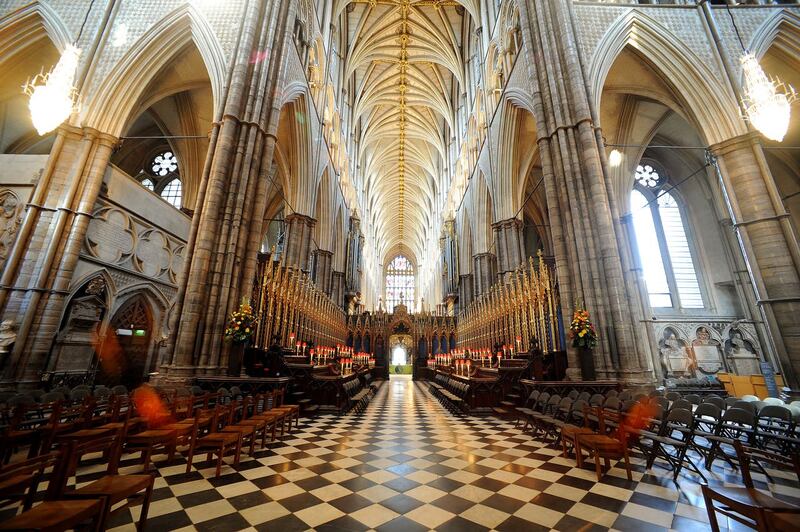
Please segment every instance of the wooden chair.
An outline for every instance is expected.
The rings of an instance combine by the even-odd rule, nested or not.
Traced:
[[[33,408],[28,405],[20,404],[9,408],[4,413],[4,421],[7,426],[0,436],[0,463],[5,464],[9,462],[13,454],[19,449],[28,446],[28,458],[34,458],[39,454],[45,430],[53,415],[53,405],[41,405],[37,408]],[[33,417],[28,415],[33,410]]]
[[[109,461],[108,474],[88,484],[76,489],[64,491],[61,498],[67,500],[105,499],[107,503],[102,522],[103,529],[110,516],[141,502],[142,506],[137,528],[140,531],[144,530],[154,483],[154,476],[150,474],[126,475],[118,475],[118,469],[125,428],[110,437],[103,437],[79,443],[71,441],[71,460],[74,467],[78,465],[84,455],[96,452],[109,452]],[[126,504],[117,506],[121,501]]]
[[[194,436],[191,440],[187,458],[187,474],[191,471],[194,455],[207,453],[207,460],[211,460],[213,455],[217,454],[216,477],[220,476],[223,459],[226,454],[233,452],[234,456],[234,465],[238,465],[240,461],[242,442],[242,432],[216,432],[219,422],[229,417],[229,408],[222,405],[217,405],[211,427],[212,432],[202,437],[197,436],[199,418],[195,418],[194,425]]]
[[[237,413],[240,413],[243,418],[244,412],[243,402],[235,401],[229,404],[228,415],[228,419],[225,425],[220,428],[220,432],[235,433],[239,433],[242,438],[242,445],[248,445],[250,449],[249,453],[252,457],[255,451],[256,433],[256,426],[252,424],[242,424],[237,422]]]
[[[285,429],[286,421],[290,414],[285,410],[275,408],[275,392],[268,392],[262,395],[263,402],[261,416],[274,416],[276,424],[280,422],[280,434],[282,437],[285,433]],[[273,435],[273,439],[275,439],[275,435]],[[291,420],[289,424],[291,425]]]
[[[283,388],[278,388],[273,393],[275,403],[272,410],[282,410],[287,412],[288,426],[289,432],[292,433],[292,428],[291,423],[293,418],[295,421],[295,427],[299,429],[300,405],[294,404],[284,404],[286,390]]]
[[[587,450],[590,457],[594,457],[596,474],[598,481],[602,478],[603,473],[600,463],[602,457],[606,469],[610,468],[610,459],[624,460],[628,480],[632,482],[632,476],[629,457],[626,432],[622,427],[624,423],[611,435],[606,435],[602,407],[594,407],[594,414],[598,420],[599,434],[575,434],[575,446],[576,460],[579,467],[583,466],[582,450]]]
[[[755,463],[760,466],[762,462],[767,463],[778,469],[793,471],[800,482],[800,457],[794,455],[788,458],[772,452],[747,446],[737,440],[733,442],[745,487],[711,487],[704,483],[701,487],[712,531],[716,532],[720,531],[716,514],[721,513],[727,517],[760,531],[779,530],[781,528],[773,528],[770,520],[771,514],[793,514],[794,518],[777,517],[778,521],[795,520],[800,516],[800,507],[776,498],[755,488],[749,469]]]
[[[39,483],[44,477],[46,470],[55,466],[61,454],[57,452],[52,452],[0,468],[0,501],[12,502],[17,501],[22,502],[22,510],[29,510],[32,506]]]
[[[70,455],[72,443],[68,445],[55,458],[44,501],[32,508],[23,512],[0,523],[0,530],[7,531],[30,531],[34,530],[58,532],[73,529],[88,522],[92,523],[90,530],[99,531],[103,529],[103,522],[107,505],[107,500],[101,497],[81,500],[61,500],[65,489],[72,461]]]
[[[570,422],[565,423],[561,428],[560,435],[560,439],[562,450],[562,454],[565,458],[568,456],[569,448],[575,448],[576,444],[576,438],[578,434],[594,434],[594,431],[586,425],[586,418],[585,414],[588,407],[586,400],[580,399],[574,402],[570,417]],[[579,424],[580,420],[583,420],[583,425]]]
[[[152,455],[157,452],[162,451],[168,455],[169,463],[173,460],[178,442],[178,432],[173,429],[167,429],[158,428],[154,429],[149,429],[133,434],[127,436],[124,445],[124,452],[129,453],[142,452],[143,471],[148,471]]]
[[[260,417],[256,415],[256,406],[255,401],[252,397],[248,396],[242,400],[242,418],[238,421],[237,425],[242,426],[248,426],[253,427],[254,434],[252,438],[257,439],[260,434],[261,438],[261,448],[263,449],[266,445],[266,437],[269,425],[272,425],[273,439],[275,429],[274,416],[268,417],[269,416]]]

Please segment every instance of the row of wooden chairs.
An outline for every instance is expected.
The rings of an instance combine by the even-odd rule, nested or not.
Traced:
[[[466,402],[466,396],[469,390],[469,385],[455,379],[437,373],[434,381],[430,382],[430,389],[433,395],[451,412],[455,414],[462,414],[469,409]]]
[[[66,439],[59,443],[57,452],[49,452],[30,459],[0,468],[0,501],[19,502],[23,512],[0,523],[0,530],[68,530],[89,523],[92,530],[104,530],[108,519],[114,514],[135,504],[142,504],[137,529],[144,530],[155,477],[149,474],[121,475],[117,473],[127,422],[119,430],[103,436],[89,439],[80,438]],[[108,463],[107,474],[79,488],[68,488],[68,480],[76,472],[83,456],[99,452]],[[40,483],[47,478],[48,483],[43,502],[33,506]]]

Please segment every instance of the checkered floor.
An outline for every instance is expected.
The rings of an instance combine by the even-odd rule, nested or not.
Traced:
[[[212,465],[201,461],[191,473],[185,474],[185,460],[178,458],[171,465],[157,460],[158,474],[148,520],[149,530],[265,530],[287,532],[297,530],[378,530],[412,532],[418,530],[606,530],[708,530],[707,518],[696,477],[683,473],[677,487],[662,467],[645,472],[641,458],[634,458],[634,482],[627,481],[624,469],[614,467],[599,484],[590,465],[578,470],[573,459],[562,459],[559,448],[549,447],[514,428],[513,423],[486,417],[453,418],[429,393],[426,385],[400,378],[384,384],[363,416],[323,416],[301,422],[300,429],[235,467],[226,466],[221,477],[215,479]],[[800,486],[779,478],[775,494],[800,503]],[[139,507],[121,514],[109,526],[114,530],[133,530]],[[740,484],[739,475],[721,467],[711,474],[710,482]],[[81,483],[102,475],[104,463],[82,467],[77,480]],[[131,460],[121,472],[138,472],[141,468]]]

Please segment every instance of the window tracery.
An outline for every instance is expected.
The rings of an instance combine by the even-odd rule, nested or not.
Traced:
[[[414,267],[407,257],[399,255],[392,260],[387,268],[386,279],[386,296],[387,310],[390,312],[401,302],[412,309],[415,298],[415,282]]]
[[[681,207],[675,196],[663,188],[667,180],[655,165],[644,162],[636,167],[635,184],[630,196],[631,212],[638,251],[647,289],[650,306],[656,308],[705,308]]]

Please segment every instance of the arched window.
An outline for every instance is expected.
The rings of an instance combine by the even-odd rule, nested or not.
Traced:
[[[161,197],[171,204],[176,208],[180,209],[182,204],[182,184],[179,178],[175,178],[164,187],[160,193]]]
[[[402,303],[412,309],[415,298],[415,287],[414,268],[410,261],[403,255],[397,255],[390,263],[387,269],[386,278],[386,296],[387,310],[391,313],[396,305]]]
[[[631,194],[631,211],[637,245],[651,307],[664,308],[703,308],[704,304],[680,206],[673,195],[662,189],[666,180],[653,165],[644,162],[636,167],[635,187]]]
[[[182,206],[182,183],[180,177],[178,161],[173,151],[166,149],[157,153],[144,167],[137,178],[142,186],[154,192],[166,201],[179,210]]]
[[[151,171],[153,175],[163,177],[175,172],[178,168],[177,159],[172,151],[166,151],[155,156],[151,164]]]

